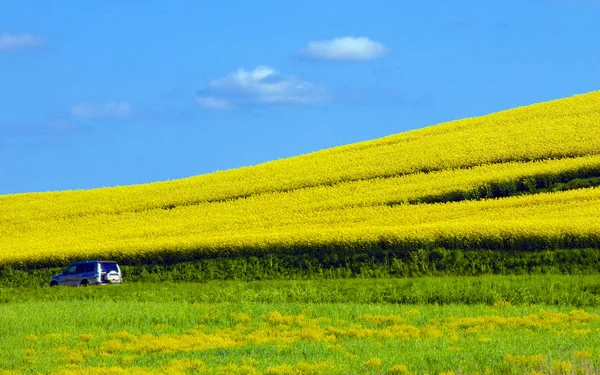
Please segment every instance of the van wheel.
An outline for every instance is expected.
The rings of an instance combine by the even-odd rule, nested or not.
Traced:
[[[79,286],[82,287],[87,287],[89,283],[88,282],[88,281],[84,279],[84,280],[81,281]]]
[[[49,286],[52,287],[58,286],[58,282],[54,280],[50,282]]]
[[[106,272],[104,280],[108,283],[113,283],[115,282],[114,277],[117,276],[118,276],[118,272],[115,271],[111,271],[107,273]]]

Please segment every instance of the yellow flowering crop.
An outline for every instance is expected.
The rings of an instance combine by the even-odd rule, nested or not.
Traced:
[[[590,189],[496,199],[438,204],[416,204],[431,198],[459,193],[465,195],[501,184],[524,184],[546,176],[600,175],[600,91],[570,98],[501,112],[486,116],[456,121],[387,137],[254,166],[167,182],[92,190],[21,194],[0,196],[0,264],[19,263],[61,263],[67,260],[86,257],[113,257],[120,260],[166,254],[174,259],[187,259],[193,256],[236,254],[240,251],[264,252],[297,247],[357,246],[368,243],[385,243],[415,246],[530,248],[598,246],[600,242],[600,189]]]

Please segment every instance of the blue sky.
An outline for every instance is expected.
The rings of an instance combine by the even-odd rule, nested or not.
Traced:
[[[167,180],[255,164],[458,119],[600,89],[600,0],[414,1],[214,1],[75,1],[47,2],[22,0],[0,2],[0,194],[113,186]]]

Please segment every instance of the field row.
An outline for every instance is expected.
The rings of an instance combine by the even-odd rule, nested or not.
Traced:
[[[252,204],[268,207],[279,206],[291,211],[326,210],[345,207],[407,203],[432,200],[476,199],[480,198],[512,195],[547,187],[557,182],[565,182],[575,178],[595,176],[600,176],[600,154],[585,157],[561,159],[533,162],[516,162],[487,165],[470,168],[426,173],[419,173],[396,177],[353,181],[283,192],[266,193],[249,197]],[[40,200],[30,205],[24,205],[17,200],[7,202],[0,214],[0,218],[6,230],[11,225],[47,220],[51,220],[102,214],[116,214],[176,207],[203,203],[197,201],[198,197],[165,196],[174,206],[157,206],[153,204],[141,208],[134,199],[124,201],[133,196],[125,193],[120,200],[95,200],[73,206],[73,202],[68,203],[51,196],[40,195]],[[214,207],[227,207],[219,202],[213,202]]]
[[[188,259],[190,253],[203,256],[218,255],[234,255],[242,251],[258,253],[267,253],[275,251],[292,251],[297,248],[325,249],[329,247],[360,249],[375,243],[392,248],[428,248],[439,247],[465,249],[526,249],[600,247],[600,188],[592,188],[562,192],[530,195],[478,201],[466,201],[440,204],[359,206],[325,209],[294,210],[273,200],[270,205],[260,196],[216,204],[204,204],[167,210],[156,210],[116,215],[99,215],[51,220],[33,221],[15,226],[5,225],[0,230],[0,261],[8,263],[17,262],[50,261],[60,263],[72,258],[100,256],[131,260],[163,253],[171,254],[173,260]]]
[[[259,194],[335,184],[350,181],[408,175],[421,172],[441,171],[510,162],[544,160],[595,155],[600,154],[600,129],[597,125],[600,121],[600,91],[569,98],[501,112],[483,117],[461,120],[365,142],[334,148],[292,158],[279,160],[256,166],[224,171],[180,180],[141,185],[80,191],[71,191],[0,196],[0,220],[4,220],[7,215],[44,216],[73,216],[98,213],[115,213],[206,202],[227,200]],[[417,176],[414,182],[418,184],[420,179],[429,177]],[[517,165],[517,170],[528,167]]]

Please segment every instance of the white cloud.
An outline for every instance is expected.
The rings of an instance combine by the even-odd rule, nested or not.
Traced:
[[[248,71],[244,69],[240,69],[222,78],[213,80],[196,97],[196,101],[204,107],[216,109],[232,109],[241,105],[251,103],[267,104],[275,103],[309,104],[326,100],[324,90],[307,81],[303,81],[291,76],[286,76],[267,66],[258,66],[254,70]]]
[[[96,111],[93,107],[86,104],[80,104],[72,106],[70,111],[73,116],[83,118],[91,118],[95,116],[96,115]]]
[[[379,42],[373,41],[366,37],[355,37],[345,36],[347,37],[336,38],[331,40],[319,41],[310,41],[306,47],[300,51],[300,54],[312,58],[327,60],[371,60],[379,58],[386,54],[389,49]]]
[[[26,48],[31,47],[35,47],[39,46],[43,44],[43,40],[41,38],[34,36],[30,34],[25,34],[15,35],[6,33],[2,33],[0,36],[0,51],[4,51],[17,50]]]
[[[128,102],[121,101],[119,102],[111,102],[102,106],[94,106],[87,104],[78,104],[71,107],[70,112],[72,116],[86,119],[101,118],[126,118],[132,115],[132,110]]]
[[[208,97],[196,96],[196,102],[202,106],[206,108],[224,110],[228,110],[233,109],[233,105],[229,101],[225,99],[220,99],[213,97]]]

